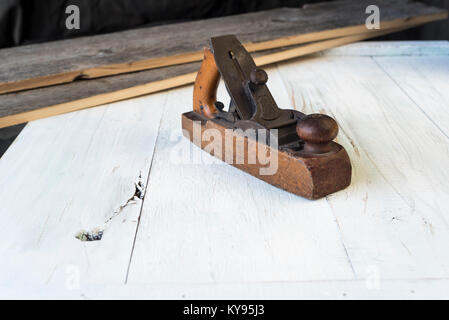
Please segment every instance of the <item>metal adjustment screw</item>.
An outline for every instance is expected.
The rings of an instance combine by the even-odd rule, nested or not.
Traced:
[[[308,153],[313,153],[317,154],[329,152],[331,149],[331,141],[335,139],[338,133],[338,124],[334,119],[326,115],[320,114],[311,114],[298,121],[296,128],[296,131],[299,137],[305,142],[304,147],[304,151]]]
[[[216,101],[215,104],[214,104],[217,109],[222,112],[224,108],[224,104],[222,102],[218,101]]]
[[[268,80],[268,76],[264,69],[259,68],[255,68],[250,74],[250,80],[252,84],[259,85],[264,85],[266,84]]]

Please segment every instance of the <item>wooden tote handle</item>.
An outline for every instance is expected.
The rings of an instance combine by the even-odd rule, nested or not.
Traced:
[[[204,48],[204,58],[194,84],[193,101],[193,110],[209,118],[213,118],[214,114],[218,113],[218,109],[215,106],[217,89],[219,84],[220,74],[216,65],[213,53],[209,48]]]

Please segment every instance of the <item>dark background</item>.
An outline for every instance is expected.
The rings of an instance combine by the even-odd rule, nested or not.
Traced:
[[[0,0],[0,48],[31,43],[55,40],[79,36],[111,32],[133,28],[198,19],[202,19],[227,15],[264,10],[285,6],[296,7],[301,6],[307,3],[322,2],[323,0],[184,0]],[[383,38],[398,40],[449,40],[449,20],[438,22]],[[65,25],[65,8],[71,4],[79,5],[81,15],[81,30],[66,30]],[[422,2],[449,9],[449,0],[420,0]],[[373,0],[373,5],[377,1]]]

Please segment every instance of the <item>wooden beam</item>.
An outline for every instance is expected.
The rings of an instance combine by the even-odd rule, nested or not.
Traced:
[[[0,118],[0,128],[35,120],[74,111],[88,108],[149,94],[193,83],[196,76],[196,72],[192,72],[177,76],[111,92],[95,95],[80,99],[65,102],[32,110],[9,115]],[[408,25],[405,27],[379,31],[322,41],[293,48],[282,51],[256,57],[255,61],[257,65],[262,66],[299,57],[324,50],[351,43],[364,40],[405,29],[415,25]]]
[[[0,58],[3,62],[0,68],[0,94],[71,82],[81,79],[91,79],[194,62],[202,59],[202,47],[206,45],[210,36],[226,33],[236,34],[250,52],[254,52],[370,32],[365,25],[366,14],[365,10],[370,1],[353,1],[343,0],[305,6],[304,8],[284,8],[261,12],[135,30],[105,35],[53,42],[43,44],[0,50]],[[401,27],[406,23],[420,24],[447,18],[447,11],[417,3],[411,3],[407,0],[390,1],[380,0],[375,3],[381,8],[381,26],[383,30]]]

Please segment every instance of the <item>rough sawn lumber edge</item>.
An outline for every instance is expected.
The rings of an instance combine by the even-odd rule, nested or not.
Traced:
[[[46,75],[44,76],[27,78],[22,80],[0,83],[0,94],[1,94],[71,82],[80,79],[92,79],[107,76],[152,69],[198,61],[202,59],[202,51],[196,51],[166,56],[128,62],[101,65],[91,68],[84,69]],[[266,41],[245,43],[245,46],[249,52],[254,52],[283,47],[296,45],[346,36],[369,32],[375,33],[379,30],[367,30],[366,25],[351,26],[303,34],[299,34]],[[382,21],[381,26],[382,30],[401,27],[406,23],[421,24],[439,20],[446,19],[449,14],[445,11],[435,13],[401,18],[388,21]]]
[[[193,83],[196,76],[196,72],[186,74],[137,86],[76,100],[63,103],[34,110],[11,115],[0,118],[0,128],[48,117],[101,105],[157,92]],[[257,65],[262,66],[302,56],[343,45],[360,41],[411,27],[411,24],[406,27],[380,31],[328,40],[323,41],[301,46],[275,53],[254,58]]]

